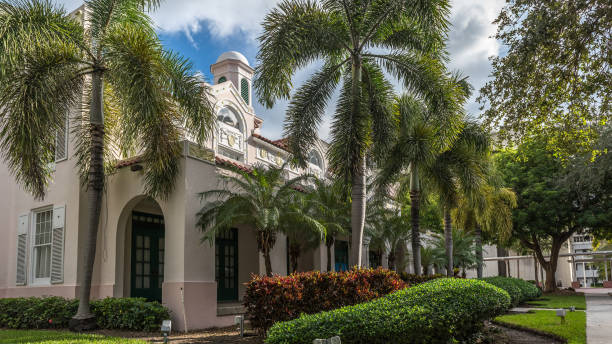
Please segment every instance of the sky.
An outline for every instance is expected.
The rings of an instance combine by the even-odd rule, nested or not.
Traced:
[[[167,0],[155,12],[151,13],[164,46],[189,58],[193,63],[195,70],[204,74],[209,82],[211,80],[210,67],[223,52],[231,50],[239,51],[248,59],[251,66],[257,65],[258,37],[262,31],[260,25],[265,15],[280,1],[274,0]],[[479,107],[475,100],[479,89],[486,83],[491,71],[489,57],[498,55],[501,51],[501,46],[493,37],[497,27],[492,23],[504,5],[505,0],[451,0],[452,7],[450,20],[452,25],[449,35],[448,47],[450,55],[449,68],[460,71],[469,78],[476,91],[466,106],[467,113],[474,117],[479,115]],[[287,101],[280,101],[271,109],[267,109],[258,102],[253,103],[256,115],[263,119],[262,135],[273,139],[282,138],[282,127],[287,105]],[[334,109],[332,101],[326,110],[326,115],[320,128],[319,134],[322,139],[328,140],[331,115]],[[297,72],[292,82],[298,87],[317,68],[315,64]],[[68,12],[83,4],[78,0],[56,0],[58,4],[63,5]],[[396,93],[402,91],[396,80]]]

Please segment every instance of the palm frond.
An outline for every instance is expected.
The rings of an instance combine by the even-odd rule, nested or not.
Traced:
[[[268,107],[272,107],[278,98],[289,98],[292,86],[291,79],[296,70],[303,67],[319,58],[338,57],[342,55],[345,44],[349,39],[346,25],[338,13],[325,11],[317,1],[305,0],[295,1],[285,0],[267,14],[262,24],[264,33],[260,38],[260,50],[256,58],[262,63],[256,67],[255,80],[253,86],[260,100]]]
[[[67,113],[77,105],[79,93],[83,83],[83,76],[80,72],[81,64],[80,51],[71,44],[55,41],[41,42],[37,48],[23,53],[20,58],[23,63],[20,68],[13,69],[0,85],[0,147],[11,172],[23,186],[37,198],[44,197],[51,171],[49,165],[54,159],[55,133],[64,126]]]
[[[288,139],[288,146],[299,164],[304,167],[307,159],[309,150],[313,145],[318,137],[317,132],[326,106],[337,85],[341,75],[341,70],[348,60],[338,61],[328,61],[319,72],[316,73],[297,90],[294,94],[287,110],[284,128],[285,135]]]

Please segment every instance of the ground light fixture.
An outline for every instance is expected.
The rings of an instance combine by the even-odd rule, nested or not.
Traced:
[[[313,344],[341,344],[341,340],[339,336],[334,336],[334,337],[326,339],[315,339],[313,340]]]
[[[234,324],[235,324],[239,325],[240,337],[244,337],[244,316],[242,315],[236,315],[234,319]]]
[[[565,323],[566,309],[559,309],[556,311],[556,315],[561,318],[561,324],[563,324]]]
[[[168,343],[169,341],[168,337],[171,331],[171,327],[172,325],[171,320],[163,320],[161,327],[161,331],[163,335],[164,339],[163,338],[163,343]]]

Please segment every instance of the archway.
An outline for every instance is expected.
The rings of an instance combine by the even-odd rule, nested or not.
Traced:
[[[123,232],[123,248],[117,252],[123,252],[123,257],[121,261],[123,269],[123,296],[136,297],[143,297],[149,300],[162,302],[162,287],[164,279],[165,255],[165,223],[162,211],[158,203],[153,199],[147,196],[138,196],[126,204],[122,212],[119,225]]]

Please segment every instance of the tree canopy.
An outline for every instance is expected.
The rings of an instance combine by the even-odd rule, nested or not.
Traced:
[[[499,140],[520,142],[522,138],[543,131],[548,137],[548,147],[565,156],[577,150],[589,149],[595,141],[600,127],[610,121],[610,85],[612,85],[610,36],[612,28],[612,4],[605,0],[554,0],[550,1],[528,0],[510,0],[502,10],[495,22],[499,26],[495,38],[504,44],[507,53],[493,58],[493,79],[480,90],[479,100],[485,110],[483,115],[485,123],[499,132]]]

